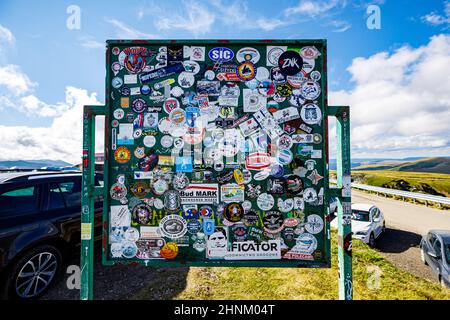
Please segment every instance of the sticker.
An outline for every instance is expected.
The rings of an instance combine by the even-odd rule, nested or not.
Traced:
[[[294,199],[288,199],[282,200],[284,199],[279,198],[277,203],[278,207],[281,212],[286,213],[290,212],[294,207]]]
[[[118,148],[117,149],[114,153],[114,155],[115,161],[121,164],[127,163],[130,159],[131,157],[131,153],[129,149],[126,147],[122,146]]]
[[[267,192],[271,194],[280,195],[282,195],[286,193],[285,179],[281,178],[276,178],[272,177],[267,179]]]
[[[286,83],[286,75],[282,74],[279,67],[274,67],[272,68],[271,69],[270,76],[270,80],[272,80],[274,84],[282,84]]]
[[[163,200],[164,206],[167,212],[172,213],[178,212],[181,206],[181,199],[179,193],[175,190],[169,190],[165,192],[163,196]]]
[[[196,61],[205,61],[205,47],[191,46],[190,49],[190,59]]]
[[[122,78],[118,77],[114,77],[112,80],[112,87],[116,89],[120,88],[123,84],[123,82]]]
[[[224,212],[224,216],[228,221],[233,222],[239,222],[243,217],[244,213],[244,209],[243,209],[241,204],[237,203],[229,203],[225,208]]]
[[[269,233],[274,234],[281,232],[284,227],[283,222],[283,217],[281,212],[277,211],[267,211],[264,217],[263,218],[264,230]]]
[[[175,158],[176,172],[192,172],[193,170],[192,156],[184,156],[182,157],[177,157]]]
[[[139,76],[139,80],[140,80],[142,84],[147,84],[154,80],[170,76],[177,73],[184,71],[184,67],[182,63],[173,63],[173,64],[159,68],[150,72],[142,73]]]
[[[279,164],[284,165],[288,165],[293,159],[293,155],[292,151],[288,150],[279,150],[276,155],[276,160]]]
[[[305,46],[300,50],[300,54],[303,59],[315,59],[322,54],[313,46]]]
[[[290,136],[286,135],[284,135],[279,138],[278,137],[278,142],[277,144],[279,149],[286,150],[290,149],[291,148],[293,144],[293,140]]]
[[[132,193],[138,198],[144,198],[150,190],[148,186],[145,182],[137,182],[133,184],[130,189],[131,189]]]
[[[320,109],[316,104],[310,103],[303,106],[300,113],[302,120],[307,124],[311,125],[318,124],[321,122],[322,118],[322,113]]]
[[[215,220],[213,219],[203,219],[203,230],[206,235],[211,235],[214,233],[215,229]]]
[[[228,48],[222,47],[217,47],[210,50],[208,55],[211,60],[215,62],[223,63],[232,60],[234,57],[234,52]]]
[[[317,185],[320,180],[323,179],[323,176],[320,175],[316,169],[314,169],[310,175],[306,177],[310,180],[313,185]]]
[[[123,118],[125,114],[124,110],[122,109],[116,109],[113,114],[113,115],[115,119],[119,120],[123,119]]]
[[[259,195],[257,199],[257,204],[260,209],[266,211],[272,209],[274,205],[274,197],[271,195],[267,193],[263,193]]]
[[[150,150],[145,157],[141,159],[138,163],[138,168],[142,170],[143,171],[151,171],[158,163],[158,155],[154,154],[153,151]]]
[[[266,107],[267,99],[266,97],[260,96],[258,92],[250,89],[243,89],[243,111],[246,112],[254,112],[258,111],[258,110]]]
[[[183,88],[189,88],[194,84],[195,80],[194,74],[193,74],[189,72],[181,72],[178,77],[178,84]]]
[[[172,239],[176,239],[182,237],[187,231],[187,221],[179,215],[172,214],[166,216],[161,220],[159,225],[161,234],[162,236],[167,237]]]
[[[270,74],[269,70],[265,67],[258,67],[256,71],[256,76],[255,78],[259,81],[268,80],[270,78]]]
[[[237,76],[243,81],[248,81],[254,79],[256,75],[255,67],[253,63],[249,61],[247,61],[238,66],[237,71]]]
[[[302,73],[307,74],[308,74],[314,69],[315,65],[315,60],[313,59],[304,59],[303,62]]]
[[[161,257],[165,258],[166,259],[173,259],[178,255],[179,249],[177,243],[173,242],[168,242],[161,248],[160,253]]]
[[[288,259],[309,260],[314,260],[312,254],[317,248],[317,242],[316,238],[312,235],[307,233],[304,233],[299,235],[296,239],[296,244],[287,252],[283,255],[283,259]]]
[[[183,65],[186,72],[195,75],[200,71],[200,66],[197,61],[186,60],[188,61],[183,61]]]
[[[139,113],[143,112],[147,106],[147,104],[144,100],[139,98],[140,99],[137,99],[133,100],[132,104],[132,108],[134,112]]]
[[[172,181],[174,188],[174,189],[178,191],[183,190],[187,188],[189,184],[189,179],[185,173],[178,172],[174,177]]]
[[[180,191],[181,201],[182,204],[215,204],[219,203],[219,188],[218,184],[191,184],[184,190]]]
[[[277,123],[281,123],[293,120],[300,118],[300,115],[298,109],[294,107],[288,107],[273,113],[273,117]]]
[[[207,70],[204,75],[205,79],[210,80],[210,81],[214,80],[215,76],[215,75],[214,71],[210,70]]]
[[[137,75],[135,74],[131,74],[133,75],[124,75],[124,84],[137,84]],[[137,88],[139,92],[138,94],[140,93],[140,89],[138,88]],[[133,87],[132,89],[134,89]]]
[[[220,81],[197,81],[197,91],[198,95],[215,96],[219,96],[220,94]]]
[[[317,201],[318,198],[316,190],[312,188],[308,188],[304,190],[303,198],[305,202],[311,204]]]
[[[122,243],[122,254],[124,257],[129,259],[134,258],[137,252],[137,247],[135,242],[128,241]]]
[[[149,136],[144,136],[143,140],[143,144],[147,147],[151,148],[152,147],[156,144],[156,138],[153,136],[147,135]],[[143,158],[143,156],[141,157],[137,157],[139,158]]]
[[[135,151],[134,149],[134,154],[136,158],[140,159],[144,157],[145,155],[145,148],[143,147],[136,147]]]
[[[303,60],[299,53],[295,51],[285,51],[279,56],[278,63],[278,67],[280,68],[280,72],[287,76],[292,75],[294,75],[300,72],[302,68],[303,64]]]
[[[280,58],[281,54],[287,50],[287,46],[267,46],[266,51],[267,52],[266,57],[266,65],[269,66],[278,66],[279,56]]]
[[[221,201],[225,203],[232,202],[243,202],[245,199],[245,194],[244,192],[245,188],[243,185],[233,184],[227,184],[221,186]]]
[[[142,225],[147,225],[151,223],[153,218],[153,215],[151,207],[146,204],[139,204],[132,208],[132,221],[137,224]]]
[[[297,175],[289,175],[286,179],[286,185],[288,193],[294,195],[292,194],[296,194],[303,190],[303,182],[301,178]]]
[[[127,205],[114,205],[110,207],[110,227],[126,227],[130,226],[131,221],[130,220],[130,213]],[[126,190],[125,186],[116,184],[112,186],[110,192],[111,198],[117,200],[117,196],[120,196],[120,199],[126,197]]]
[[[312,234],[316,234],[322,231],[324,226],[324,222],[322,218],[318,215],[316,214],[312,214],[307,217],[307,222],[305,225],[305,227],[306,231]]]
[[[202,222],[199,221],[201,220],[196,219],[192,219],[187,222],[187,229],[188,233],[192,234],[196,234],[201,231],[202,231]]]
[[[256,64],[260,59],[260,55],[259,51],[254,48],[246,47],[245,48],[241,48],[236,54],[236,58],[238,62],[242,63],[247,62],[251,62],[252,64]]]
[[[311,81],[312,80],[318,82],[321,78],[321,73],[319,71],[315,70],[316,71],[312,71],[310,74]]]
[[[308,100],[314,100],[319,97],[319,96],[321,92],[320,84],[318,82],[312,81],[304,81],[302,84],[300,93],[302,97],[303,97]]]

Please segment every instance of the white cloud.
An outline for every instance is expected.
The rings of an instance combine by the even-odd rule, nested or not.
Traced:
[[[79,42],[81,46],[87,49],[104,49],[105,47],[105,43],[96,40],[91,36],[80,36],[78,39]]]
[[[353,90],[330,92],[330,98],[331,105],[351,105],[352,135],[352,149],[354,154],[358,156],[375,155],[414,155],[418,152],[433,154],[450,154],[450,36],[442,34],[431,38],[427,45],[417,48],[412,48],[404,46],[393,53],[382,52],[367,58],[355,58],[348,69],[355,84]]]
[[[10,126],[0,125],[0,160],[29,159],[43,159],[63,160],[74,164],[81,162],[82,148],[82,120],[83,106],[100,104],[96,97],[96,93],[89,94],[86,90],[68,86],[66,89],[66,97],[64,102],[58,103],[66,111],[59,116],[54,118],[52,124],[48,127],[42,127],[32,128],[25,126]],[[103,128],[98,123],[97,127],[98,137],[103,136]],[[103,144],[98,142],[97,150],[102,150]]]
[[[5,43],[10,46],[14,44],[15,42],[15,38],[11,31],[7,28],[3,26],[0,23],[0,53],[2,50],[2,44]]]
[[[304,15],[315,16],[323,14],[340,5],[345,6],[347,1],[335,0],[322,1],[314,0],[300,0],[297,6],[293,7],[289,7],[284,10],[284,14],[287,16],[298,14]]]
[[[12,64],[1,67],[0,65],[0,87],[3,86],[17,95],[28,92],[38,84],[31,81],[27,75],[21,71],[20,67],[16,65],[10,65]]]
[[[182,12],[186,13],[186,16],[172,12],[168,12],[164,15],[158,15],[159,18],[154,21],[155,27],[159,30],[168,30],[179,29],[186,30],[195,35],[205,34],[211,31],[211,28],[215,20],[215,14],[209,11],[206,6],[196,2],[183,2]]]
[[[351,24],[346,21],[338,20],[334,20],[329,23],[329,26],[333,27],[332,33],[333,32],[340,33],[348,30],[351,28]]]
[[[225,3],[220,0],[211,0],[210,3],[217,11],[217,16],[225,25],[240,29],[249,30],[256,30],[271,31],[281,27],[289,26],[296,23],[296,21],[277,18],[275,14],[270,17],[258,16],[259,15],[249,16],[249,9],[246,2],[237,0],[229,3]]]
[[[116,33],[118,38],[127,39],[153,39],[159,37],[156,35],[143,32],[142,32],[116,19],[106,19],[106,22],[110,23],[112,26],[116,28]]]
[[[422,21],[428,24],[435,26],[447,25],[447,27],[450,23],[450,1],[445,1],[444,6],[444,11],[442,15],[436,12],[432,12],[425,15],[421,17]]]

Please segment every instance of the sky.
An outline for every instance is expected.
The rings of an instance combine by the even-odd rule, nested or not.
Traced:
[[[450,156],[450,2],[434,0],[300,0],[256,1],[224,0],[194,1],[49,1],[1,0],[0,8],[0,160],[25,159],[59,159],[74,163],[79,162],[81,151],[82,106],[86,104],[104,104],[105,40],[113,39],[328,39],[328,67],[329,105],[351,105],[352,158],[369,157],[397,158],[421,156]],[[373,7],[379,8],[379,25],[375,28],[369,28],[374,17]],[[79,26],[73,24],[74,8],[79,10]]]

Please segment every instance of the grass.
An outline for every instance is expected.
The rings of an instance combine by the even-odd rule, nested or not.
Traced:
[[[192,300],[199,299],[238,300],[242,299],[293,300],[299,299],[306,300],[331,300],[338,299],[337,236],[336,231],[332,231],[332,269],[259,268],[180,268],[176,269],[164,268],[151,268],[156,272],[155,281],[132,297],[132,299],[185,299]],[[383,299],[417,299],[450,300],[450,290],[441,288],[438,284],[432,283],[395,267],[377,252],[358,240],[353,240],[353,279],[354,299],[368,300]],[[380,289],[369,289],[367,283],[375,274],[368,272],[368,267],[378,267],[381,272]]]

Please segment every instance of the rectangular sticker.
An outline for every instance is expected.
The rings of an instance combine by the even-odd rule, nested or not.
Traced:
[[[91,223],[82,223],[81,226],[81,240],[91,240],[91,233],[92,228]]]
[[[219,203],[219,188],[218,184],[191,184],[184,190],[180,191],[181,200],[181,204],[210,204]]]

